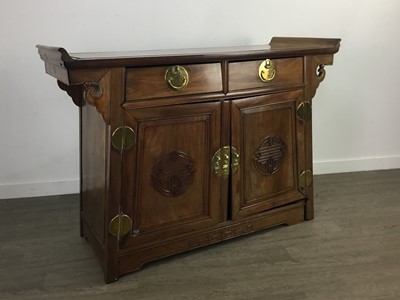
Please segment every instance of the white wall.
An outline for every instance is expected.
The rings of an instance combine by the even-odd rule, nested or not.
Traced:
[[[65,47],[69,52],[130,50],[264,44],[273,36],[341,37],[343,41],[333,67],[327,67],[327,76],[317,92],[313,108],[315,173],[339,172],[400,167],[400,99],[398,89],[400,85],[400,16],[400,0],[334,0],[325,1],[313,0],[293,1],[251,0],[245,1],[223,0],[182,1],[82,0],[57,1],[53,0],[1,0],[0,5],[0,92],[1,98],[0,121],[0,198],[5,198],[78,192],[78,110],[67,95],[58,88],[54,79],[45,74],[43,64],[34,47],[37,43]]]

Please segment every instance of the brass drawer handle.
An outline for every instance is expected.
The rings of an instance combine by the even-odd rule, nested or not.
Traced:
[[[259,78],[264,82],[268,82],[272,81],[275,77],[276,73],[275,65],[274,62],[269,59],[267,59],[261,63],[259,67]]]
[[[168,68],[165,74],[165,78],[166,82],[170,88],[176,91],[182,90],[183,89],[188,85],[189,81],[189,77],[188,73],[184,67],[177,65]]]

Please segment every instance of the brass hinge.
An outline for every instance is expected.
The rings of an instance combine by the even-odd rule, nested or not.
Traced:
[[[311,119],[312,113],[312,107],[311,102],[307,101],[303,101],[305,102],[300,103],[298,107],[297,108],[297,118],[303,121],[307,121]]]
[[[313,174],[311,170],[306,170],[302,172],[299,177],[299,187],[304,190],[308,188],[312,184],[313,180]]]
[[[115,148],[120,151],[126,150],[130,148],[134,145],[136,140],[136,136],[135,131],[131,128],[127,126],[121,126],[114,130],[112,134],[111,142],[114,147]]]
[[[115,237],[119,238],[129,233],[132,229],[132,221],[130,217],[128,215],[124,214],[120,214],[118,215],[117,215],[110,221],[109,226],[109,232]]]
[[[237,149],[233,147],[228,146],[224,146],[217,151],[216,152],[213,157],[211,163],[212,172],[216,175],[222,177],[227,177],[230,173],[232,169],[232,175],[238,170],[240,163],[240,156]]]

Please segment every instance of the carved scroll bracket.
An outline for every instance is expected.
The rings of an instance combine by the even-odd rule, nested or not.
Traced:
[[[101,98],[103,94],[102,89],[100,85],[97,81],[88,81],[83,83],[83,99],[88,103],[91,105],[96,106],[96,101]]]
[[[308,88],[307,86],[306,100],[309,101],[315,96],[316,91],[320,84],[325,78],[326,73],[325,69],[325,65],[333,65],[333,55],[322,55],[318,56],[306,57],[305,63],[306,61]]]
[[[110,72],[104,72],[100,73],[97,71],[96,73],[80,72],[82,73],[73,74],[73,84],[68,85],[58,80],[58,86],[69,95],[77,106],[82,106],[86,103],[95,107],[102,117],[106,124],[110,125]]]
[[[81,85],[73,85],[69,86],[62,82],[58,80],[57,82],[60,89],[66,92],[72,99],[75,105],[80,106],[78,107],[82,106],[82,89]]]
[[[96,81],[85,81],[82,86],[83,92],[83,99],[90,105],[95,106],[97,110],[101,115],[106,124],[110,124],[110,73],[106,73],[100,80]]]
[[[324,67],[325,69],[325,65],[323,64],[319,64],[316,73],[318,80],[319,78],[319,83],[323,81],[325,78],[326,73]]]

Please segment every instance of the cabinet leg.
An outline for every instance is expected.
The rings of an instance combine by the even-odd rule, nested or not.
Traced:
[[[310,198],[309,200],[308,198],[305,204],[305,220],[310,220],[314,219],[314,203],[313,198]]]
[[[117,281],[119,279],[118,274],[116,274],[112,272],[105,272],[104,277],[104,282],[107,284]]]

